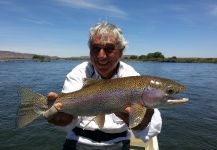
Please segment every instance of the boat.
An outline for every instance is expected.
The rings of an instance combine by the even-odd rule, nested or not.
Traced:
[[[132,131],[131,132],[130,146],[130,150],[159,150],[158,143],[158,141],[157,136],[155,136],[149,140],[150,141],[144,142],[144,141],[140,139],[135,137]]]

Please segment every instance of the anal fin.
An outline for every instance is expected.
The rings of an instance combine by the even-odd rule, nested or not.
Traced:
[[[97,115],[94,119],[95,122],[99,127],[101,130],[104,126],[105,120],[105,114],[100,113],[100,114]]]
[[[99,114],[90,120],[83,128],[83,129],[87,129],[85,128],[93,121],[97,124],[100,129],[102,129],[104,127],[105,119],[105,114],[99,113],[101,114]]]

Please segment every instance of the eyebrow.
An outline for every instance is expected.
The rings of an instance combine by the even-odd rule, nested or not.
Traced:
[[[111,43],[108,43],[104,44],[91,44],[91,46],[117,46],[115,44]]]

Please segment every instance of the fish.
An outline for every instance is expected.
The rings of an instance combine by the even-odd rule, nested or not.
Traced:
[[[131,110],[129,114],[129,128],[135,127],[140,124],[144,117],[147,108],[161,108],[183,104],[185,104],[188,100],[188,98],[176,98],[175,95],[187,89],[185,86],[173,80],[165,78],[153,76],[147,76],[134,76],[126,77],[104,80],[100,80],[89,78],[85,78],[83,87],[79,90],[74,92],[68,93],[62,93],[58,94],[58,97],[52,106],[49,106],[47,102],[47,96],[42,95],[27,88],[23,87],[18,87],[17,90],[20,98],[20,102],[17,113],[16,128],[22,128],[26,126],[32,122],[40,116],[44,116],[45,118],[49,118],[59,112],[63,112],[75,116],[95,116],[94,120],[100,128],[103,128],[104,123],[105,119],[105,114],[109,114],[117,112],[124,112],[127,107],[131,107]]]

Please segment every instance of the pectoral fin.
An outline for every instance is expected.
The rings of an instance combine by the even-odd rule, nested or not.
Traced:
[[[137,103],[135,103],[131,105],[131,112],[129,114],[129,128],[133,128],[140,124],[142,121],[146,112],[146,108],[141,105]]]
[[[98,114],[94,119],[95,122],[99,127],[101,130],[104,126],[105,120],[105,114]]]

